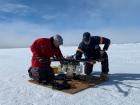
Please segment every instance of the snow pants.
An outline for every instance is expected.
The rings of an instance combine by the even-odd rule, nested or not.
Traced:
[[[106,52],[104,52],[104,54],[100,56],[96,56],[96,60],[101,60],[101,67],[102,73],[108,73],[109,71],[109,65],[108,60],[108,56]],[[85,74],[89,75],[89,73],[90,75],[93,69],[93,64],[91,64],[87,62],[85,64],[84,70]],[[98,53],[98,55],[99,55],[99,54]]]
[[[43,81],[44,80],[48,81],[48,82],[53,80],[54,78],[54,73],[52,68],[50,67],[46,67],[42,68],[38,67],[32,68],[30,67],[28,71],[29,75],[29,77],[30,77],[35,80]]]

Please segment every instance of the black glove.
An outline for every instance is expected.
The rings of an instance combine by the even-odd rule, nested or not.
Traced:
[[[60,62],[61,65],[63,65],[65,61],[64,59],[61,59]]]
[[[96,60],[92,57],[88,59],[88,63],[93,64],[97,63],[96,62]]]
[[[102,55],[107,51],[105,50],[101,50],[100,53]]]
[[[46,59],[43,57],[38,57],[39,62],[42,63],[46,63]]]

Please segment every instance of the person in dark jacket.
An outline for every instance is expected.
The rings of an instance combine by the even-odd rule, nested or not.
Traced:
[[[83,38],[81,43],[80,43],[76,52],[76,59],[79,59],[77,60],[81,59],[83,53],[85,57],[85,59],[86,59],[90,62],[86,62],[85,65],[84,71],[86,75],[90,75],[92,71],[93,67],[93,64],[97,62],[95,61],[101,61],[102,71],[100,76],[102,77],[106,77],[108,76],[109,68],[108,60],[108,56],[106,52],[108,50],[110,43],[110,39],[104,37],[96,36],[90,36],[92,35],[88,32],[86,32],[83,34]],[[104,44],[104,46],[102,50],[99,45],[101,44]]]
[[[33,55],[32,58],[32,63],[31,68],[27,71],[29,72],[29,76],[35,80],[38,80],[39,82],[44,81],[44,80],[48,82],[52,81],[54,77],[54,73],[50,65],[51,64],[50,57],[63,58],[63,56],[59,47],[59,46],[63,44],[63,39],[60,35],[57,35],[53,36],[49,38],[40,38],[34,41],[32,45],[31,46],[31,51]]]

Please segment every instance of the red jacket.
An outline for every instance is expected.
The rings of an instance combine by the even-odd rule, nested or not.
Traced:
[[[57,58],[62,58],[63,56],[61,52],[59,46],[57,49],[53,44],[53,39],[52,37],[50,38],[40,38],[34,41],[34,42],[31,46],[31,50],[33,54],[32,59],[32,67],[43,67],[50,66],[51,62],[50,61],[50,57],[54,57],[55,56]],[[38,57],[42,57],[46,59],[46,63],[40,63]]]

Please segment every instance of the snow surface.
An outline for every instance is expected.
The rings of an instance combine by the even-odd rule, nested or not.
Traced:
[[[28,76],[27,69],[28,69],[30,65],[31,55],[30,49],[26,48],[12,49],[0,49],[0,105],[140,105],[140,44],[116,44],[112,45],[111,45],[108,51],[109,56],[110,68],[110,80],[107,82],[99,85],[95,87],[90,88],[78,93],[73,95],[69,94],[43,87],[32,84],[28,82],[29,77]],[[77,47],[66,47],[62,46],[61,49],[65,56],[74,54]],[[93,73],[98,75],[100,72],[100,63],[97,63],[94,68]],[[57,63],[53,64],[51,65],[57,65],[55,64]]]

